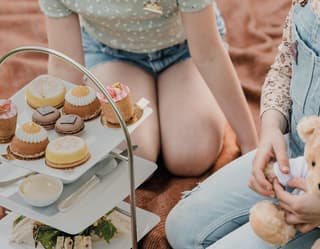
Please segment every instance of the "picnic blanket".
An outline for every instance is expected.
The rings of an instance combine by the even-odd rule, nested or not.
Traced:
[[[239,76],[258,129],[259,123],[259,104],[261,87],[266,74],[275,55],[281,37],[283,22],[290,7],[290,0],[281,1],[241,0],[216,0],[227,25],[227,34],[226,38],[229,45],[229,51]],[[175,205],[180,198],[180,193],[194,187],[198,182],[203,180],[217,170],[240,155],[239,149],[236,144],[236,137],[231,127],[226,126],[223,150],[213,168],[203,176],[194,178],[183,178],[172,176],[166,171],[162,161],[158,162],[159,168],[155,174],[137,190],[137,206],[158,214],[161,218],[160,224],[149,233],[139,244],[139,248],[152,249],[165,249],[170,248],[165,238],[164,223],[169,210]],[[0,55],[13,48],[26,45],[47,46],[44,17],[40,11],[36,0],[0,0]],[[0,66],[0,98],[9,97],[31,80],[38,75],[46,72],[47,55],[36,53],[28,53],[14,56]]]

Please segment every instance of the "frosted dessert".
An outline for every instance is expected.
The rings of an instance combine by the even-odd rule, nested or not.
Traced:
[[[18,112],[17,107],[11,100],[7,99],[0,99],[0,143],[6,143],[10,142],[14,135],[15,134],[17,119]]]
[[[26,96],[27,103],[33,108],[35,109],[39,107],[50,106],[58,108],[62,107],[66,91],[66,88],[62,80],[49,75],[41,75],[31,81],[27,87]]]
[[[40,158],[44,156],[46,147],[49,143],[47,131],[42,127],[33,122],[27,122],[17,129],[14,137],[9,145],[9,149],[10,153],[14,156],[19,159],[25,160],[32,159],[36,159]]]
[[[87,161],[90,157],[87,145],[83,139],[79,137],[71,135],[60,137],[53,140],[48,144],[45,155],[46,163],[49,167],[60,169],[65,169],[77,167]]]
[[[78,115],[86,121],[95,118],[100,115],[101,109],[101,105],[96,95],[96,91],[92,88],[88,86],[76,86],[68,91],[65,97],[64,109],[63,110],[65,114],[74,114]]]
[[[121,83],[116,83],[110,87],[108,85],[107,90],[112,99],[115,103],[122,116],[125,121],[129,121],[134,115],[134,103],[133,103],[129,87]],[[106,120],[108,122],[112,124],[119,124],[119,122],[111,106],[105,96],[100,93],[99,94],[98,96],[102,104],[102,115]]]

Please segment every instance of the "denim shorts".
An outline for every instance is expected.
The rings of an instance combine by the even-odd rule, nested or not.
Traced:
[[[90,69],[99,64],[108,62],[113,61],[121,61],[133,64],[141,68],[150,73],[155,77],[156,77],[167,68],[174,64],[182,61],[186,59],[190,58],[190,54],[188,46],[186,41],[180,44],[175,45],[164,49],[159,50],[155,52],[147,53],[135,53],[117,49],[112,48],[104,44],[92,37],[82,28],[82,41],[84,52],[86,68]]]
[[[133,64],[141,68],[150,73],[155,77],[172,65],[178,63],[191,57],[188,46],[187,41],[179,44],[150,53],[135,53],[112,48],[97,40],[91,36],[82,27],[82,41],[84,52],[86,67],[90,69],[97,65],[111,61],[121,61]],[[219,10],[215,4],[213,5],[216,18],[217,28],[223,40],[226,32],[226,26]],[[228,48],[228,44],[224,43],[225,47]]]

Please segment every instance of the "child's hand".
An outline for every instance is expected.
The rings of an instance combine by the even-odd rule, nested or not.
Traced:
[[[275,129],[271,129],[265,130],[261,136],[260,142],[257,151],[256,155],[253,162],[252,175],[249,183],[249,187],[261,195],[271,197],[275,197],[272,184],[267,180],[263,172],[268,163],[273,160],[277,160],[280,166],[280,170],[284,173],[289,173],[289,160],[287,155],[287,151],[286,144],[284,137],[280,129]]]
[[[312,194],[304,193],[297,195],[292,194],[284,190],[280,184],[276,180],[274,183],[274,188],[276,196],[279,200],[279,204],[282,208],[286,210],[286,220],[288,224],[296,225],[296,227],[300,232],[305,233],[319,226],[320,224],[320,200],[319,196]],[[302,190],[306,192],[306,183],[305,179],[299,178],[295,178],[289,182],[288,181],[288,186]]]

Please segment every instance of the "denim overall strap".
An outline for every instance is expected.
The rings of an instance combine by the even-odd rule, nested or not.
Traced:
[[[303,155],[304,145],[297,132],[297,125],[300,119],[305,116],[315,115],[319,115],[320,99],[320,29],[320,18],[315,14],[309,0],[308,3],[304,6],[296,4],[293,9],[293,19],[292,32],[293,44],[292,44],[296,51],[292,67],[292,75],[290,91],[292,102],[291,125],[291,131],[289,135],[289,153],[290,157],[294,157]]]

